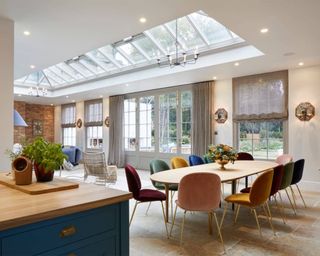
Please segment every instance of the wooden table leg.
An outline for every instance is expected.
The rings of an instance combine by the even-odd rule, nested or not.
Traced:
[[[166,198],[165,207],[165,211],[166,217],[165,215],[166,221],[167,222],[169,222],[169,185],[167,184],[165,184],[165,190]]]

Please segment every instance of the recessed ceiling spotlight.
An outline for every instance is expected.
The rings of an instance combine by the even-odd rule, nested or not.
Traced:
[[[126,86],[128,87],[129,85],[127,82]]]
[[[103,98],[103,95],[98,96],[101,98]]]
[[[263,34],[268,33],[269,29],[267,28],[263,28],[259,31]]]
[[[215,76],[214,75],[213,80],[216,80],[218,78]]]
[[[76,100],[72,100],[73,104],[75,101]]]
[[[142,17],[139,19],[140,23],[146,23],[147,19],[144,17]]]
[[[235,62],[237,63],[234,63],[234,66],[239,66],[239,62]]]
[[[25,36],[29,36],[31,34],[30,31],[26,31],[28,30],[24,31],[23,33]]]
[[[304,64],[304,62],[299,62],[298,64],[299,66],[303,66]]]
[[[53,106],[55,104],[50,104],[50,106]]]
[[[30,65],[30,68],[33,69],[35,68],[35,65]]]
[[[18,97],[21,97],[23,95],[19,94],[18,93]]]
[[[69,98],[68,94],[67,96],[64,97]]]

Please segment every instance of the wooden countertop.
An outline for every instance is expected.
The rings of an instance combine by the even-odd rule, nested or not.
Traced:
[[[3,230],[24,225],[61,216],[91,209],[108,205],[128,200],[132,198],[132,194],[129,192],[113,189],[91,184],[80,183],[79,188],[61,191],[38,195],[30,195],[0,184],[0,231]]]

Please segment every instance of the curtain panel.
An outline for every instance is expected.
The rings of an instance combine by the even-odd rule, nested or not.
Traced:
[[[124,112],[124,97],[122,94],[117,96],[111,96],[109,99],[109,115],[110,119],[109,134],[109,149],[108,164],[115,164],[119,167],[123,167],[125,163],[125,156],[123,134]]]
[[[61,106],[61,127],[63,128],[76,127],[76,105],[74,104],[65,104]]]
[[[213,122],[212,118],[213,100],[213,91],[214,81],[206,81],[208,82],[203,82],[192,85],[193,98],[192,107],[192,124],[193,122],[192,131],[192,153],[197,155],[202,156],[206,153],[209,145],[213,143]]]
[[[246,121],[272,120],[277,119],[287,119],[288,115],[288,70],[280,71],[255,75],[236,78],[233,78],[233,119],[235,122]]]

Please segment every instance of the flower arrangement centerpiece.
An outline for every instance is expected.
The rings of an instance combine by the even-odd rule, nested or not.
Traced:
[[[234,163],[234,161],[238,158],[237,151],[231,147],[227,145],[221,144],[217,144],[219,145],[210,145],[208,151],[206,155],[205,155],[207,159],[211,160],[212,162],[216,162],[221,165],[221,169],[224,170],[226,168],[223,166],[229,162]]]

